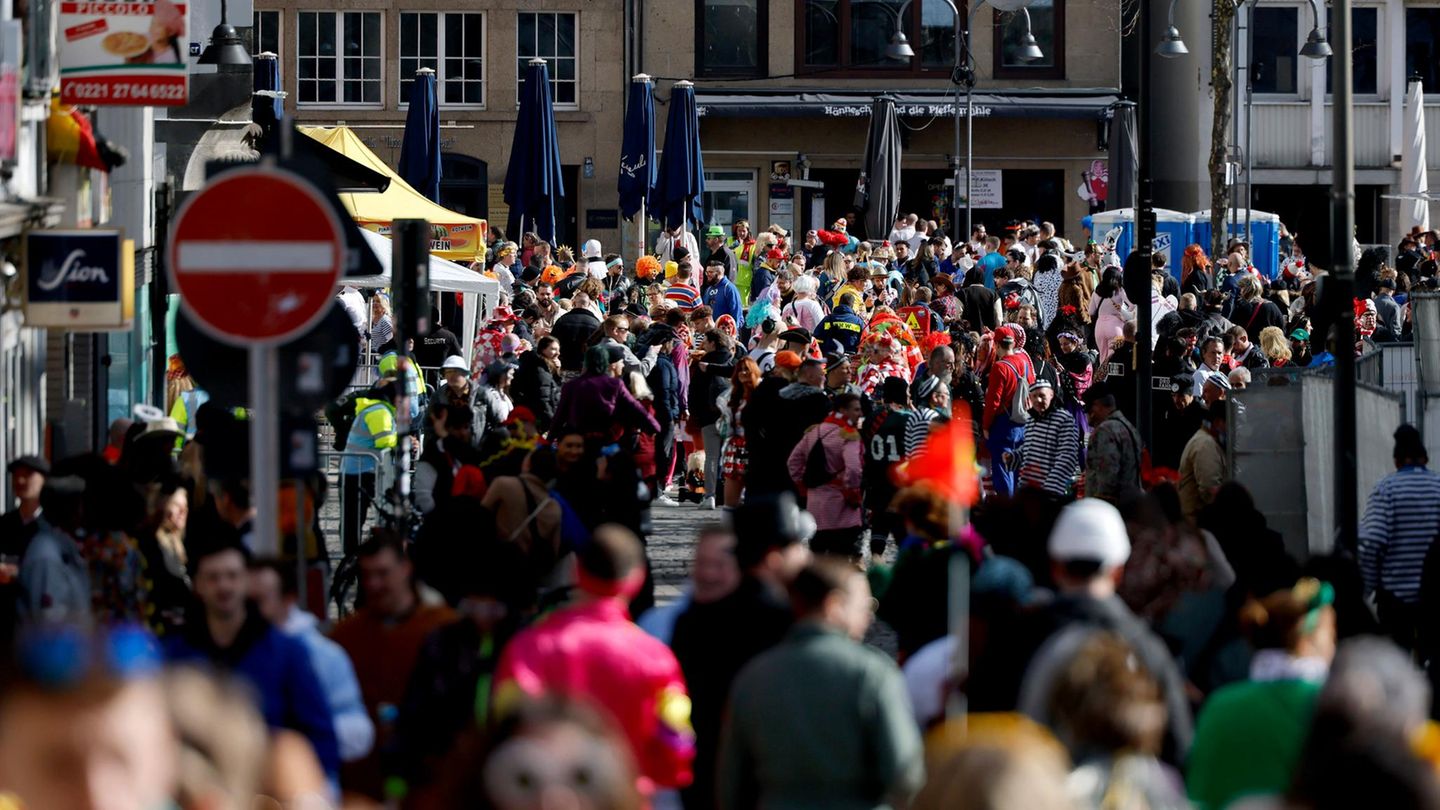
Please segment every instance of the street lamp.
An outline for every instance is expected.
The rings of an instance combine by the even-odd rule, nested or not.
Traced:
[[[1180,33],[1175,25],[1174,18],[1175,7],[1178,0],[1171,0],[1168,13],[1168,25],[1163,37],[1154,53],[1164,58],[1175,58],[1189,53],[1188,49],[1182,39]]]
[[[228,23],[226,2],[221,0],[221,21],[212,31],[210,43],[198,59],[198,64],[232,66],[252,66],[252,59],[245,47],[242,40],[234,26]]]
[[[956,241],[968,240],[973,230],[971,195],[973,172],[973,90],[975,82],[975,71],[971,46],[971,32],[974,16],[983,5],[988,4],[1002,12],[1018,12],[1023,22],[1023,32],[1016,58],[1026,62],[1036,61],[1044,56],[1031,30],[1028,7],[1033,0],[978,0],[972,5],[963,30],[959,28],[962,20],[959,8],[953,0],[945,0],[952,10],[956,29],[954,63],[952,82],[966,87],[965,125],[965,231],[955,235]],[[885,52],[887,58],[900,61],[911,59],[916,55],[904,34],[902,21],[908,1],[895,12],[897,29],[891,37]],[[962,184],[958,156],[961,145],[961,118],[959,106],[955,104],[955,153],[953,191],[955,198],[955,221],[959,219],[959,197]]]

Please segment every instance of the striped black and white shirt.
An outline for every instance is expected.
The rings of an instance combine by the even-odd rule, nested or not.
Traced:
[[[1057,406],[1028,424],[1019,451],[1019,485],[1041,490],[1062,497],[1070,493],[1080,465],[1080,434],[1074,415],[1064,408]]]
[[[1359,528],[1359,561],[1366,592],[1384,590],[1403,602],[1412,604],[1418,601],[1425,558],[1440,529],[1440,474],[1421,466],[1410,466],[1382,479],[1370,494],[1365,513]]]

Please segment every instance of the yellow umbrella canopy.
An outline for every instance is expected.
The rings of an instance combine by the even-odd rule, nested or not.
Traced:
[[[386,236],[390,236],[390,224],[396,219],[426,219],[432,226],[431,254],[455,262],[484,261],[488,226],[486,221],[456,213],[429,200],[404,181],[397,172],[371,151],[350,128],[342,126],[332,128],[300,127],[300,131],[345,156],[392,178],[389,188],[383,193],[339,194],[342,203],[358,225]]]

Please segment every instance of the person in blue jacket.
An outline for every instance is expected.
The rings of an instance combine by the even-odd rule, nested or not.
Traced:
[[[716,322],[724,315],[730,315],[737,324],[743,322],[744,316],[738,288],[727,278],[725,264],[718,262],[712,262],[704,269],[704,282],[701,289],[701,299],[703,304],[711,307]]]
[[[247,599],[249,554],[232,530],[227,537],[223,525],[206,530],[215,539],[190,550],[191,577],[198,607],[186,622],[184,632],[168,638],[165,653],[169,661],[179,663],[207,663],[221,671],[235,675],[253,688],[259,710],[270,728],[296,730],[309,741],[332,784],[337,786],[340,761],[333,715],[303,642],[273,627]]]
[[[841,295],[838,304],[826,318],[816,327],[815,338],[823,346],[828,346],[830,341],[836,341],[847,355],[857,353],[865,324],[863,319],[855,313],[856,298],[854,293],[846,292]]]

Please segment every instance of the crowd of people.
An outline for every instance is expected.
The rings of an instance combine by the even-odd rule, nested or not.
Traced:
[[[117,422],[103,451],[55,461],[24,456],[8,466],[17,507],[0,518],[0,629],[10,650],[0,688],[0,803],[26,808],[240,808],[265,795],[288,807],[711,808],[1440,808],[1440,728],[1430,723],[1432,667],[1440,641],[1424,617],[1440,597],[1431,547],[1440,527],[1440,484],[1417,429],[1395,432],[1395,467],[1367,503],[1356,548],[1305,556],[1306,538],[1281,537],[1227,469],[1228,422],[1242,409],[1236,394],[1410,335],[1407,294],[1437,280],[1434,232],[1361,257],[1355,347],[1337,347],[1300,244],[1286,236],[1280,273],[1266,278],[1241,239],[1213,261],[1199,244],[1155,260],[1149,301],[1127,294],[1113,245],[1083,226],[1072,244],[1052,224],[1023,222],[953,240],[933,223],[909,214],[882,240],[857,240],[852,216],[799,236],[777,226],[665,230],[651,253],[628,263],[590,239],[576,252],[527,233],[515,244],[493,232],[489,260],[473,268],[499,281],[503,297],[473,336],[454,333],[459,303],[443,295],[424,334],[398,338],[385,293],[339,295],[376,363],[359,387],[324,412],[342,460],[336,480],[300,476],[281,490],[281,556],[256,555],[244,413],[204,395],[174,359],[166,405]],[[687,513],[688,576],[678,599],[657,599],[650,549],[659,512]],[[1137,430],[1136,386],[1158,387],[1148,440]],[[333,539],[320,530],[327,498],[343,513]],[[1139,339],[1155,349],[1152,380],[1135,364]],[[357,590],[325,592],[323,581],[351,571]],[[1137,335],[1137,307],[1151,307],[1152,334]],[[411,472],[388,492],[393,467]]]

